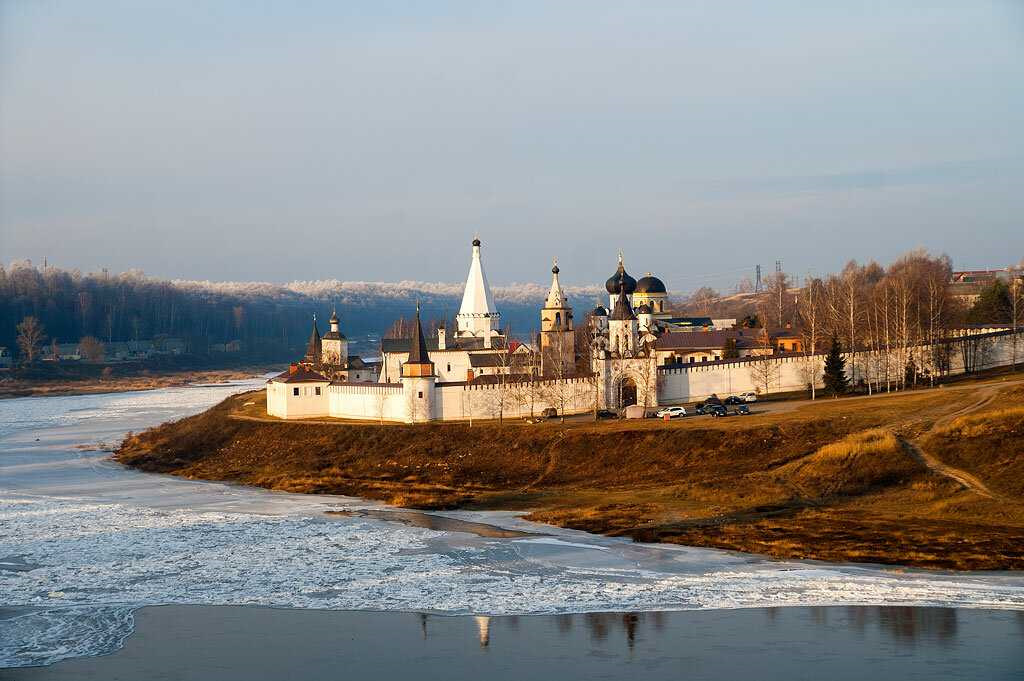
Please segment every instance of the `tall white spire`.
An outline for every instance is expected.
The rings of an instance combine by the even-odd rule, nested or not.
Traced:
[[[472,258],[461,307],[457,316],[458,336],[485,337],[485,344],[489,347],[491,334],[497,327],[500,316],[494,304],[481,259],[481,241],[477,238],[472,241]]]

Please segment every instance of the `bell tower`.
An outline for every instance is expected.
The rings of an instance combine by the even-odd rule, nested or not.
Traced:
[[[541,352],[541,374],[547,376],[566,376],[572,374],[575,366],[575,337],[573,319],[573,311],[560,285],[559,276],[560,270],[555,259],[552,269],[552,283],[541,312],[540,348]]]

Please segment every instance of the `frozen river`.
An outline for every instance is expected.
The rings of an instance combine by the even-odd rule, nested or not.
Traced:
[[[46,664],[69,658],[111,652],[133,631],[133,611],[147,605],[256,605],[307,609],[413,611],[445,615],[468,614],[512,615],[618,611],[686,610],[815,605],[921,605],[1024,610],[1024,577],[1013,574],[941,574],[860,566],[770,560],[714,550],[641,544],[530,524],[509,513],[445,513],[450,517],[536,533],[525,537],[489,537],[450,529],[428,529],[366,516],[325,515],[328,510],[384,509],[379,504],[345,497],[295,495],[139,473],[114,464],[96,445],[109,447],[124,434],[202,410],[230,394],[259,385],[259,380],[219,386],[199,386],[132,393],[0,400],[0,667]]]

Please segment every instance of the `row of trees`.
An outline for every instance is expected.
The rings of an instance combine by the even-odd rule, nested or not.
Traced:
[[[950,286],[952,267],[948,256],[933,257],[924,251],[915,251],[905,255],[884,269],[876,263],[860,265],[852,261],[839,273],[822,278],[808,277],[801,288],[793,292],[791,309],[781,311],[802,334],[807,352],[818,352],[829,339],[837,338],[848,355],[849,371],[853,383],[864,387],[869,391],[900,389],[925,377],[930,383],[949,371],[952,352],[969,352],[972,341],[950,342],[951,337],[963,334],[973,308],[968,308],[952,295]],[[1018,320],[1013,312],[1014,319],[976,319],[980,322],[1012,322],[1015,328]],[[1024,287],[1013,286],[1018,301],[1024,293]]]
[[[905,387],[924,378],[932,382],[948,370],[951,352],[965,353],[964,364],[970,366],[968,354],[974,354],[977,343],[966,339],[955,343],[941,342],[972,324],[1002,323],[1018,328],[1024,315],[1024,287],[1018,277],[1007,283],[996,279],[973,305],[967,305],[951,293],[952,264],[948,256],[933,256],[922,250],[909,252],[885,268],[874,262],[862,265],[852,260],[840,272],[823,277],[808,277],[798,284],[782,271],[769,276],[764,293],[726,299],[709,289],[697,290],[682,311],[700,315],[758,319],[764,326],[790,326],[800,331],[807,354],[824,352],[835,337],[849,355],[849,370],[854,382],[870,391]]]
[[[0,267],[0,346],[15,346],[20,326],[28,317],[44,328],[47,340],[73,343],[89,337],[105,342],[174,337],[184,339],[190,352],[203,354],[211,344],[240,340],[243,347],[256,348],[283,357],[286,349],[301,345],[304,333],[308,333],[309,307],[258,299],[243,299],[238,296],[179,287],[171,282],[148,278],[134,271],[113,276],[105,273],[85,275],[52,267],[41,269],[19,261],[8,268]]]

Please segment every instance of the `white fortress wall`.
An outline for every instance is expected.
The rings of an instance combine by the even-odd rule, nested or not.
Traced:
[[[532,415],[538,417],[545,408],[553,407],[566,414],[582,413],[593,409],[594,399],[594,384],[591,378],[568,378],[564,379],[541,380],[530,383],[482,384],[463,383],[439,384],[436,391],[438,410],[437,417],[447,421],[497,418],[500,412],[503,418],[526,418]]]
[[[758,361],[740,360],[730,362],[702,363],[659,368],[658,403],[663,404],[681,403],[704,399],[713,394],[723,396],[750,391],[764,393],[764,387],[756,379]],[[944,375],[964,374],[965,359],[973,371],[1009,365],[1013,358],[1013,335],[1005,330],[991,333],[977,334],[945,342],[949,348],[949,365]],[[809,376],[813,370],[817,385],[821,388],[825,354],[808,356],[782,356],[769,360],[773,367],[768,393],[806,390]],[[858,352],[854,358],[845,353],[847,375],[853,380],[865,379],[868,373],[873,380],[884,380],[885,354]],[[893,381],[903,372],[908,356],[912,357],[918,369],[931,368],[931,345],[911,347],[908,353],[893,349],[889,354],[889,376]],[[1024,364],[1024,330],[1017,332],[1017,361]]]
[[[330,385],[327,391],[329,406],[329,415],[333,417],[365,420],[406,421],[409,413],[409,407],[401,384],[390,384],[355,383]]]

